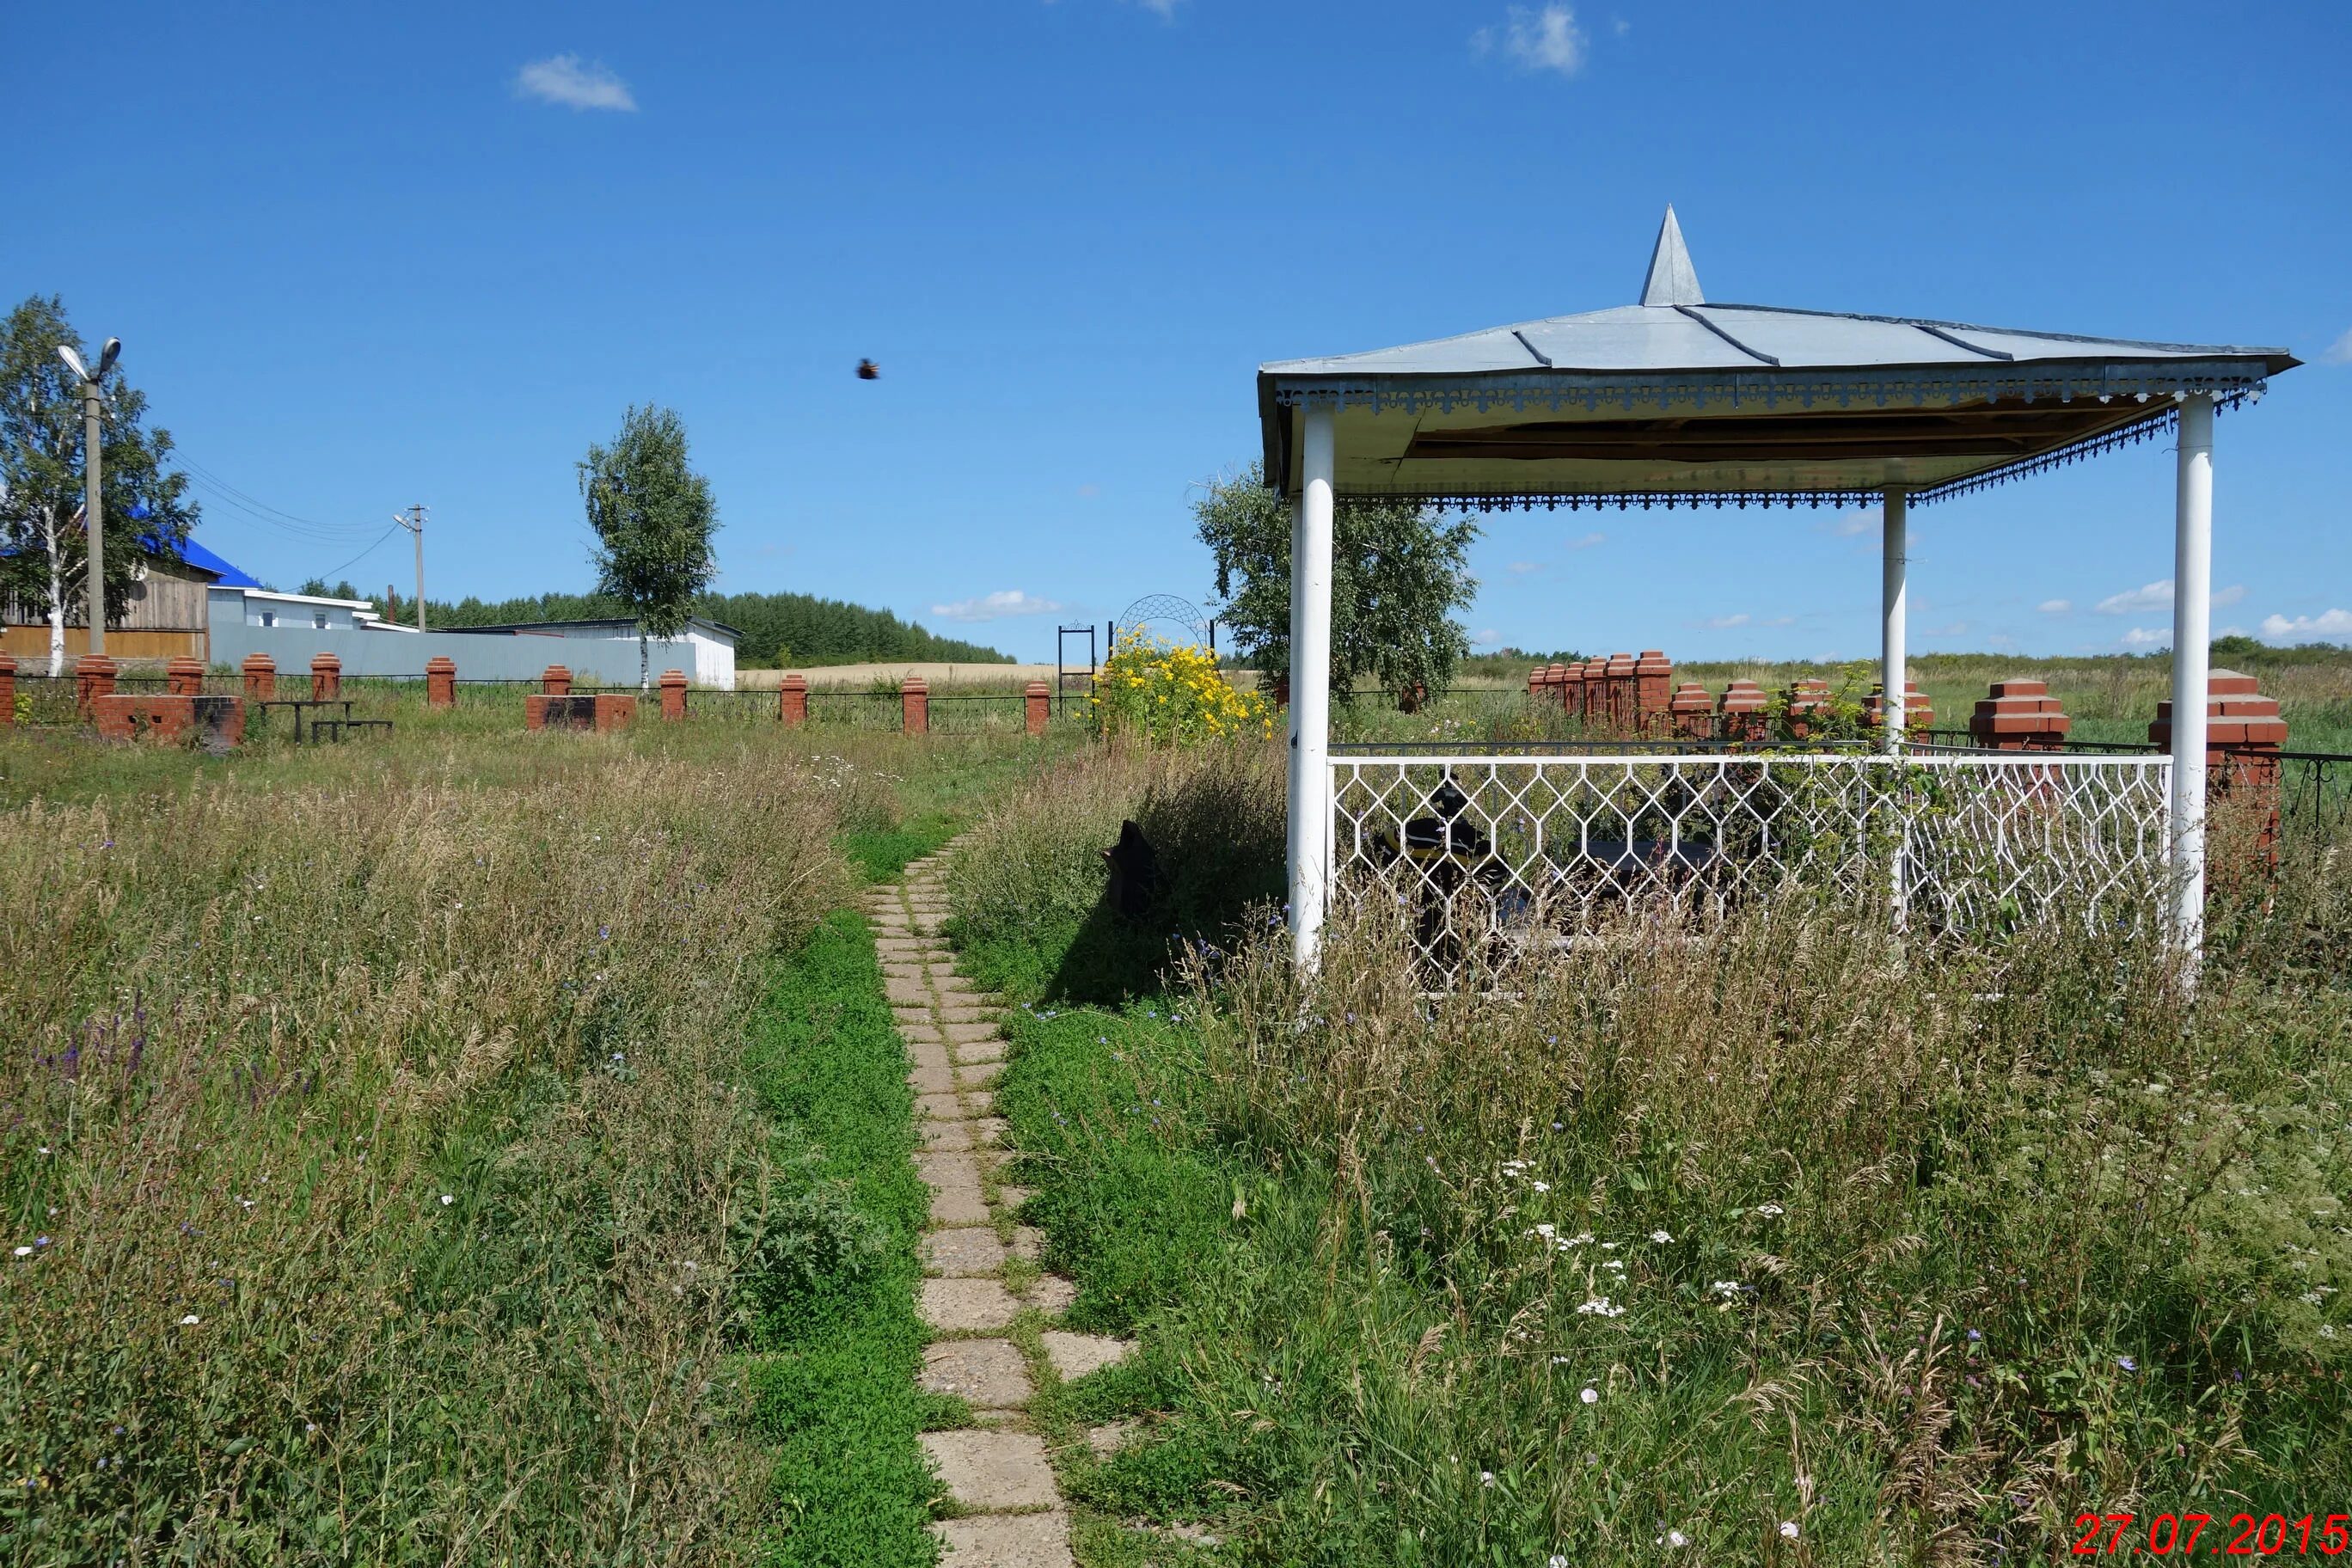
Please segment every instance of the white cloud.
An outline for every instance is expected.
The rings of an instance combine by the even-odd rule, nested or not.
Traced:
[[[1489,646],[1496,644],[1501,640],[1498,629],[1487,628],[1477,631],[1473,635],[1472,641],[1476,644]]]
[[[1969,629],[1969,623],[1963,620],[1953,622],[1944,626],[1924,628],[1921,635],[1925,637],[1937,637],[1963,636]]]
[[[1541,563],[1521,561],[1508,563],[1507,570],[1516,575],[1525,575],[1539,572],[1544,569]]]
[[[1061,603],[1033,596],[1021,590],[1003,590],[950,604],[933,604],[930,615],[939,619],[961,622],[979,622],[1026,616],[1057,613],[1066,607]]]
[[[2352,612],[2340,608],[2331,608],[2318,615],[2291,617],[2275,614],[2266,616],[2260,625],[2261,635],[2265,641],[2280,643],[2294,640],[2314,640],[2352,636]]]
[[[2170,607],[2174,601],[2174,582],[2168,578],[2117,594],[2102,600],[2095,607],[2097,613],[2112,615],[2134,614]],[[2236,604],[2246,595],[2243,584],[2232,584],[2212,591],[2209,604],[2216,608]]]
[[[1612,26],[1614,36],[1622,38],[1629,35],[1632,27],[1630,21],[1622,16],[1612,17]]]
[[[1605,542],[1607,538],[1604,532],[1594,531],[1568,542],[1566,548],[1571,551],[1581,551],[1596,547]]]
[[[2324,363],[2340,365],[2352,363],[2352,330],[2347,330],[2321,353],[2320,357]]]
[[[1882,514],[1875,509],[1858,509],[1838,514],[1825,521],[1822,525],[1839,537],[1855,537],[1877,531],[1882,525]]]
[[[1703,625],[1712,629],[1728,629],[1750,625],[1751,617],[1745,612],[1731,615],[1708,618]]]
[[[1166,20],[1172,20],[1177,0],[1134,0],[1135,4]]]
[[[1077,496],[1083,499],[1094,499],[1100,495],[1100,486],[1094,483],[1086,483],[1078,486],[1076,491]]]
[[[2126,630],[2119,640],[2124,648],[2138,651],[2166,647],[2171,642],[2171,628],[2132,627]]]
[[[2041,613],[2052,615],[2063,615],[2071,613],[2074,607],[2070,600],[2060,598],[2043,601],[2036,607]]]
[[[517,95],[581,110],[594,110],[634,112],[638,106],[625,81],[600,62],[583,62],[577,54],[562,53],[526,64],[517,74],[513,87]]]
[[[1494,26],[1481,28],[1471,37],[1474,51],[1481,56],[1499,47],[1525,70],[1552,70],[1571,77],[1580,71],[1588,57],[1588,36],[1577,26],[1572,7],[1556,1],[1534,12],[1514,5],[1500,34]]]

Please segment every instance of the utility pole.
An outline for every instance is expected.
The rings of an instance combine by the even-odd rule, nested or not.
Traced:
[[[102,379],[113,366],[121,350],[119,339],[107,339],[94,371],[88,368],[71,345],[58,345],[58,355],[77,377],[83,404],[85,452],[85,525],[88,540],[87,556],[89,634],[88,652],[94,656],[103,655],[106,605],[103,561],[101,462]]]
[[[415,541],[416,589],[415,594],[416,629],[421,632],[426,629],[425,603],[423,533],[427,510],[422,503],[411,505],[406,513],[394,512],[394,517],[395,523],[412,532]]]

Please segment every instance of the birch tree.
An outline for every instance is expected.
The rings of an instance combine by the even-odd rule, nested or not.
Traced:
[[[718,525],[709,480],[688,467],[688,440],[682,422],[674,411],[651,405],[627,409],[620,433],[610,447],[592,444],[577,469],[588,521],[597,542],[591,559],[598,573],[597,591],[626,605],[637,620],[641,654],[641,690],[650,685],[648,637],[672,637],[683,631],[698,599],[717,574],[711,537]]]
[[[0,323],[0,597],[47,625],[49,674],[64,674],[68,626],[88,604],[88,536],[84,508],[83,418],[79,384],[57,354],[58,345],[71,345],[90,363],[97,356],[72,331],[60,299],[34,296],[17,306]],[[166,468],[173,443],[167,430],[143,428],[146,400],[118,370],[106,380],[102,404],[101,482],[107,534],[105,605],[110,625],[123,617],[143,558],[174,552],[199,514],[184,475]]]

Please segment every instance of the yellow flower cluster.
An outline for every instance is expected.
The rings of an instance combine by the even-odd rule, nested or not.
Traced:
[[[1128,732],[1159,744],[1189,744],[1203,741],[1271,737],[1273,731],[1272,709],[1260,694],[1238,690],[1218,669],[1213,655],[1199,647],[1170,645],[1133,633],[1122,635],[1096,677],[1093,707],[1098,733]]]

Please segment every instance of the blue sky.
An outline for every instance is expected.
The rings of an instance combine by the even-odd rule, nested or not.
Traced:
[[[316,572],[408,584],[404,535],[339,570],[412,500],[431,507],[426,583],[436,597],[587,585],[573,461],[636,400],[677,406],[720,500],[722,586],[845,596],[1045,658],[1057,621],[1101,620],[1150,592],[1207,597],[1211,573],[1186,510],[1195,484],[1255,453],[1255,365],[1633,301],[1663,205],[1675,203],[1709,298],[2169,340],[2284,345],[2311,363],[2218,427],[2215,626],[2352,641],[2352,9],[2338,4],[1970,6],[1067,0],[812,6],[401,5],[397,6],[100,6],[0,55],[0,117],[14,150],[0,293],[61,292],[82,332],[124,338],[124,364],[205,477],[324,530],[288,532],[209,490],[202,538],[281,586]],[[1574,512],[1497,516],[1475,551],[1480,638],[1530,647],[1664,647],[1680,657],[1864,655],[1875,644],[1876,524],[1815,512]],[[2130,647],[2168,628],[2172,458],[2154,444],[1914,514],[1914,647],[2054,651]]]

